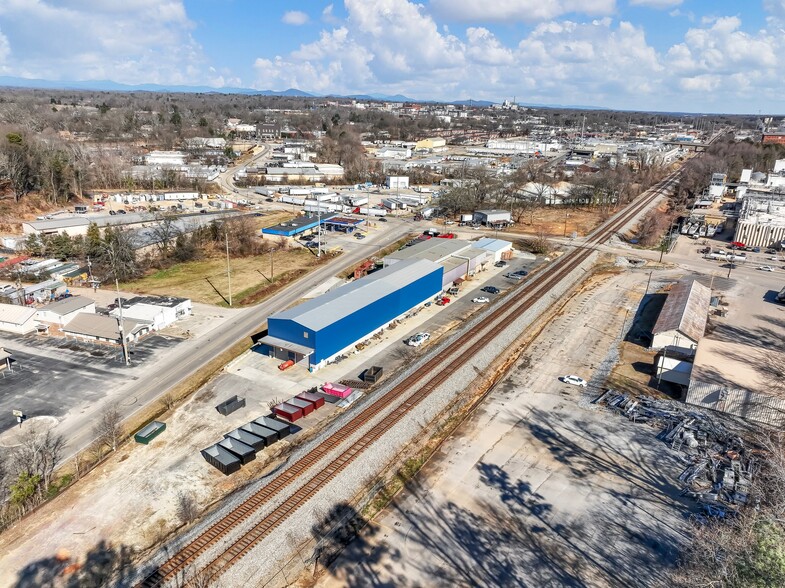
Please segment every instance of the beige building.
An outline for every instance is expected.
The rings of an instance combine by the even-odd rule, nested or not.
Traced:
[[[710,304],[711,290],[694,280],[678,282],[671,290],[652,331],[653,336],[651,348],[655,349],[672,348],[683,353],[694,353],[705,332]]]

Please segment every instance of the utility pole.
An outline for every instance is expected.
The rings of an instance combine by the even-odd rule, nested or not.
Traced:
[[[567,223],[569,215],[565,209],[565,219],[563,236],[566,237],[567,233]]]
[[[120,336],[124,362],[126,366],[130,365],[130,359],[124,329],[122,303],[122,299],[120,295],[118,278],[115,278],[117,296],[117,300],[119,312],[118,325],[118,329]]]
[[[274,277],[273,256],[274,250],[272,247],[270,250],[270,260],[271,268],[270,270],[271,282],[274,282]]]
[[[227,268],[228,290],[228,301],[230,308],[232,305],[232,296],[231,281],[230,262],[229,253],[228,234],[228,230],[225,226],[225,236],[226,256]]]

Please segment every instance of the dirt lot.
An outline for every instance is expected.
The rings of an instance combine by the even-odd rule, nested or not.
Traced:
[[[655,432],[593,407],[586,401],[596,393],[616,360],[627,307],[636,308],[644,292],[647,274],[635,271],[594,280],[553,319],[517,365],[466,423],[448,440],[406,491],[351,544],[320,581],[319,586],[395,585],[402,586],[667,586],[666,570],[674,564],[683,538],[688,505],[680,499],[676,480],[682,462],[655,439]],[[556,379],[569,372],[589,380],[588,392],[561,383]]]

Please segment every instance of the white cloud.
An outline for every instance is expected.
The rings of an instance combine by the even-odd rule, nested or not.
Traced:
[[[295,10],[285,12],[282,18],[283,23],[295,26],[300,26],[306,24],[309,20],[308,15],[304,12]]]
[[[208,82],[206,61],[201,48],[190,35],[194,26],[188,17],[182,0],[1,0],[0,5],[0,24],[6,39],[6,53],[12,55],[14,59],[6,59],[6,74],[53,79],[111,79],[128,83],[148,82],[190,84]]]
[[[535,22],[549,20],[566,14],[575,13],[593,16],[611,15],[616,9],[615,0],[495,0],[488,2],[482,2],[475,0],[430,0],[430,5],[436,14],[443,17],[459,21],[502,22],[512,21]]]
[[[637,6],[644,6],[656,9],[662,9],[669,8],[683,4],[683,0],[630,0],[630,5]]]
[[[334,8],[334,4],[330,3],[322,10],[321,17],[323,21],[329,24],[338,24],[341,20],[335,16],[333,12]]]

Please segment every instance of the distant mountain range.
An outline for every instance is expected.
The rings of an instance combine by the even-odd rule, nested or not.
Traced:
[[[330,95],[319,95],[292,88],[283,91],[261,90],[247,88],[176,85],[146,84],[130,85],[107,80],[71,81],[57,81],[6,76],[0,76],[0,87],[61,90],[78,90],[118,92],[210,93],[313,98],[320,97],[342,99],[368,100],[392,102],[445,103],[463,106],[490,107],[494,102],[483,100],[460,100],[451,102],[415,99],[399,94],[394,95],[372,94]],[[538,108],[554,108],[596,110],[610,110],[603,107],[549,104],[528,104],[518,103],[522,106]]]

